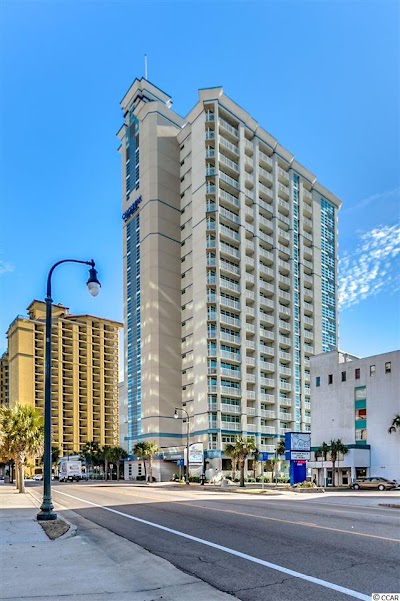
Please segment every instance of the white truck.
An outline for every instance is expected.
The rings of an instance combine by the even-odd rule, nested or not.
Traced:
[[[59,466],[59,482],[70,481],[78,481],[82,479],[82,462],[77,460],[70,460],[66,459],[60,461]]]

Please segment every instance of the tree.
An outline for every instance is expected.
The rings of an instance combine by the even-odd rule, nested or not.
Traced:
[[[20,494],[25,492],[24,480],[26,463],[29,457],[35,457],[40,456],[43,451],[44,435],[44,424],[42,414],[35,408],[30,406],[17,403],[14,407],[10,408],[4,406],[0,407],[0,453],[12,458],[15,461],[17,474],[17,484]]]
[[[159,452],[159,448],[155,443],[150,441],[151,442],[141,442],[136,444],[133,450],[133,453],[142,459],[144,464],[146,474],[146,465],[145,463],[147,459],[148,469],[147,480],[152,482],[152,461],[155,454]]]
[[[394,416],[394,417],[389,428],[388,429],[388,433],[391,434],[397,431],[399,431],[400,433],[400,414],[398,414]]]
[[[340,454],[345,455],[348,451],[348,447],[342,443],[342,439],[332,439],[330,442],[329,448],[331,456],[332,466],[332,486],[335,487],[335,465],[339,458]]]
[[[58,461],[60,457],[61,449],[57,446],[53,446],[52,444],[51,451],[51,463],[52,467],[58,465]],[[42,455],[41,462],[42,463],[44,463],[44,455]]]
[[[316,450],[315,454],[317,461],[319,456],[320,457],[322,458],[322,470],[324,467],[324,461],[328,460],[327,459],[327,456],[330,448],[328,444],[324,441],[320,447]]]
[[[133,454],[140,458],[143,462],[143,465],[145,478],[147,481],[147,477],[146,460],[145,462],[146,456],[146,443],[144,442],[137,442],[133,449]]]
[[[235,446],[236,452],[238,458],[240,473],[240,482],[239,486],[244,488],[244,474],[245,462],[246,458],[256,450],[256,447],[253,439],[246,439],[243,437],[237,437],[235,442]]]
[[[257,465],[259,462],[259,457],[260,453],[256,445],[252,453],[251,454],[252,463],[253,473],[254,478],[256,478],[257,466]]]
[[[232,479],[235,480],[237,467],[238,460],[237,451],[235,445],[231,444],[232,443],[227,443],[224,448],[224,454],[228,456],[229,457],[231,461]]]
[[[152,471],[152,461],[155,454],[159,452],[160,449],[158,447],[154,442],[148,442],[147,445],[147,449],[148,471],[148,478],[149,482],[153,482]]]
[[[105,480],[107,480],[108,476],[108,467],[110,462],[112,462],[113,454],[113,447],[107,446],[109,445],[104,445],[100,450],[99,455],[100,460],[104,464],[104,468]]]
[[[284,455],[285,453],[285,440],[282,438],[280,438],[277,444],[276,448],[276,452],[278,456]]]
[[[117,468],[117,481],[121,480],[120,479],[120,464],[121,460],[126,459],[128,456],[128,452],[127,454],[126,450],[121,447],[117,446],[113,447],[111,447],[111,452],[110,454],[112,463],[115,463]]]
[[[93,473],[93,466],[99,464],[100,460],[100,448],[98,442],[94,441],[87,441],[83,447],[80,453],[81,459],[85,461],[88,467],[91,466],[91,470]],[[87,470],[89,475],[89,468],[88,470]]]

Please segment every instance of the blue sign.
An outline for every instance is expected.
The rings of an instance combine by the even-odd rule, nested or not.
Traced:
[[[266,452],[260,452],[259,455],[259,459],[260,461],[264,461],[267,462],[268,460],[268,453]]]
[[[177,465],[180,466],[184,466],[184,459],[182,458],[177,460]]]
[[[138,207],[138,206],[142,200],[142,198],[140,195],[135,201],[129,208],[122,216],[122,217],[126,222],[129,218],[129,217],[135,213]]]

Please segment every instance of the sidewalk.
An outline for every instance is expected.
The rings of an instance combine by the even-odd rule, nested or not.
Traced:
[[[75,537],[67,534],[51,542],[36,519],[38,504],[35,493],[19,494],[13,485],[3,484],[0,488],[0,596],[3,600],[22,601],[35,601],[42,600],[61,601],[70,596],[76,601],[190,601],[233,601],[234,597],[221,592],[206,583],[179,570],[167,561],[91,522],[74,513],[56,506],[59,517],[66,519],[77,526]]]

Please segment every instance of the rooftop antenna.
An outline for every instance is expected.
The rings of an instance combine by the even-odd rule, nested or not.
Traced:
[[[147,58],[147,54],[145,54],[144,57],[145,76],[145,79],[148,80],[148,75]]]

